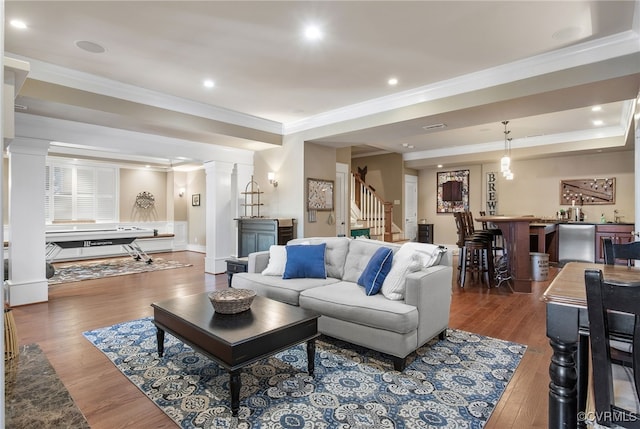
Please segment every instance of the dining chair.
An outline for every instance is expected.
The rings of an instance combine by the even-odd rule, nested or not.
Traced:
[[[585,279],[589,325],[589,338],[591,349],[593,384],[593,394],[595,405],[595,413],[588,413],[587,416],[593,416],[598,424],[610,427],[614,425],[626,428],[640,428],[640,403],[637,396],[640,389],[640,311],[640,282],[618,283],[604,281],[601,270],[585,270]],[[631,344],[630,350],[631,356],[630,365],[621,365],[613,362],[611,342],[616,338],[626,337]],[[612,318],[613,315],[627,316],[623,321],[631,321],[631,325],[623,330],[616,326],[616,319]]]
[[[627,260],[627,266],[633,266],[635,260],[640,260],[640,241],[625,243],[613,243],[612,238],[603,238],[604,260],[606,265],[614,265],[616,259],[620,259]]]

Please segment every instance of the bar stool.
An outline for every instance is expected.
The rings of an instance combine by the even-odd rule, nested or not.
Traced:
[[[486,284],[491,287],[494,276],[494,268],[492,244],[493,238],[491,234],[484,231],[474,231],[472,217],[469,212],[455,212],[454,216],[458,233],[459,260],[458,269],[459,270],[458,281],[461,287],[464,287],[468,273],[479,280],[486,280]]]
[[[503,255],[504,251],[504,239],[503,234],[501,229],[496,227],[490,228],[486,221],[481,221],[483,231],[487,231],[491,233],[492,237],[492,242],[494,258],[497,258],[499,250]],[[480,211],[479,213],[481,217],[487,216],[485,211]]]

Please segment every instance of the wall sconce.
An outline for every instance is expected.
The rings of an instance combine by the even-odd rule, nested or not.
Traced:
[[[185,188],[180,188],[179,191],[179,197],[183,197],[186,191]]]
[[[269,183],[276,187],[278,186],[278,183],[276,179],[275,178],[275,172],[268,172],[268,179]]]

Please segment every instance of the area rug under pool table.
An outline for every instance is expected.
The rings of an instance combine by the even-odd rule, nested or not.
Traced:
[[[54,276],[49,279],[49,286],[53,285],[116,276],[179,268],[192,266],[192,264],[187,264],[176,261],[159,258],[153,258],[152,264],[144,261],[136,260],[131,257],[122,257],[69,263],[54,263],[55,272]]]

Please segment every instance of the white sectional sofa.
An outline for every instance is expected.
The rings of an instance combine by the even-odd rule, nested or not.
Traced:
[[[394,368],[400,372],[404,369],[407,356],[428,341],[438,335],[443,339],[448,326],[452,289],[452,263],[451,252],[433,245],[417,243],[399,245],[375,240],[340,237],[317,237],[291,240],[286,246],[272,246],[270,250],[248,254],[248,273],[235,273],[232,279],[232,287],[255,290],[259,295],[312,310],[321,314],[318,323],[318,330],[326,335],[386,353],[393,358]],[[320,275],[315,278],[283,278],[293,261],[292,255],[304,245],[324,248],[324,270],[326,278]],[[366,267],[371,274],[372,258],[381,247],[391,249],[392,255],[390,269],[378,293],[368,295],[364,287],[357,284]],[[379,280],[378,271],[374,271],[375,279]]]

